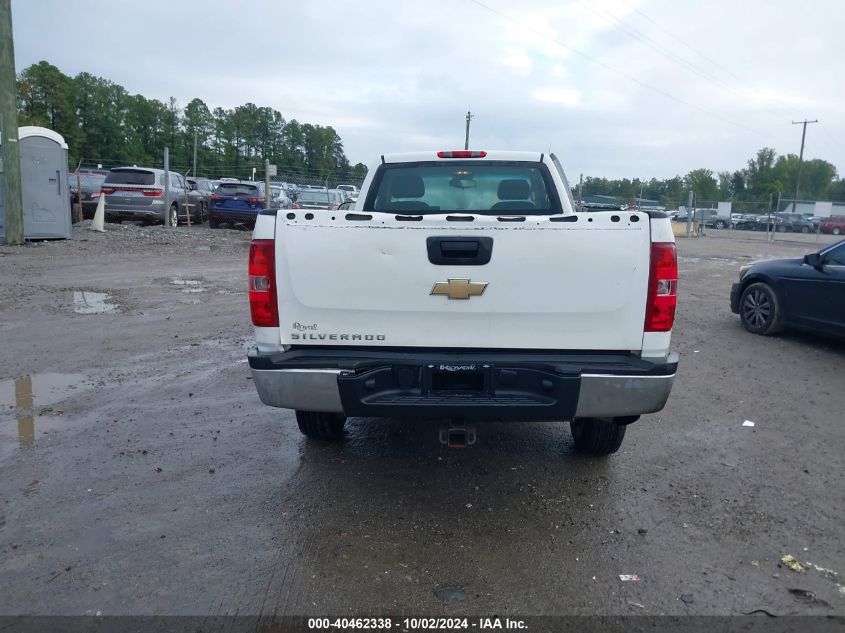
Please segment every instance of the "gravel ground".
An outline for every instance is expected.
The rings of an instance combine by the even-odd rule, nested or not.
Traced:
[[[574,455],[567,426],[559,424],[482,424],[476,447],[452,452],[438,445],[436,423],[409,425],[400,420],[350,420],[346,442],[330,447],[300,437],[291,413],[260,405],[244,359],[251,332],[244,284],[248,231],[106,225],[105,235],[86,230],[87,222],[74,228],[73,240],[0,248],[0,578],[4,578],[0,614],[437,614],[740,614],[745,613],[845,615],[845,511],[843,343],[796,333],[768,339],[749,335],[728,308],[728,291],[740,265],[758,258],[798,256],[816,248],[815,236],[794,235],[770,245],[763,235],[712,231],[706,239],[680,240],[680,307],[672,344],[681,355],[681,368],[667,408],[631,426],[621,452],[604,460]],[[793,555],[803,570],[790,570],[780,559]]]

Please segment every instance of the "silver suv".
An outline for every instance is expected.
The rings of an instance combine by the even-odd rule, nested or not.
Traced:
[[[105,212],[106,220],[119,223],[124,220],[165,223],[165,211],[169,209],[170,225],[173,226],[186,217],[186,212],[195,214],[196,197],[191,197],[189,188],[181,174],[171,171],[168,198],[164,198],[165,173],[162,169],[131,167],[119,167],[111,170],[104,181],[101,191],[105,198]],[[188,194],[188,202],[186,207],[186,194]]]

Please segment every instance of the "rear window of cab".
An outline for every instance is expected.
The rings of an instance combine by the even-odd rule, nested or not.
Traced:
[[[418,214],[461,212],[489,215],[515,214],[524,215],[543,215],[561,213],[561,207],[548,168],[543,163],[494,161],[440,161],[427,163],[388,164],[380,166],[374,178],[374,185],[365,203],[364,210],[394,212],[412,212]]]

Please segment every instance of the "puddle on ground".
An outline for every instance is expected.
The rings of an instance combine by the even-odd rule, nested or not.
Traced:
[[[77,393],[89,389],[91,385],[83,374],[42,373],[11,380],[0,381],[0,440],[5,445],[8,438],[14,438],[21,449],[28,449],[36,447],[37,430],[43,431],[55,426],[59,416],[36,416],[36,408],[54,405]]]
[[[74,312],[81,314],[107,314],[116,312],[119,306],[108,302],[109,296],[107,293],[102,293],[87,291],[73,291],[73,298]]]

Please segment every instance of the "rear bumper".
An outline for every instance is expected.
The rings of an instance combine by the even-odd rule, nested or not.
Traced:
[[[129,204],[110,202],[108,197],[106,197],[105,206],[105,215],[106,219],[113,219],[143,221],[164,221],[165,215],[165,206],[162,200],[154,200],[150,204],[137,206]]]
[[[311,411],[337,412],[350,416],[377,417],[446,417],[500,420],[568,420],[574,417],[610,417],[633,416],[662,410],[670,394],[679,358],[674,352],[656,362],[622,354],[579,354],[540,352],[469,352],[349,350],[316,348],[264,354],[252,348],[248,355],[254,383],[262,403],[270,406]]]
[[[258,215],[258,210],[246,210],[242,211],[234,210],[224,210],[212,208],[208,212],[209,218],[213,219],[219,222],[235,223],[242,224],[254,224]]]

